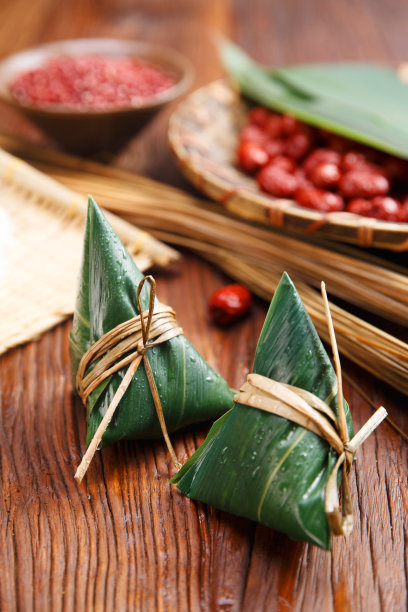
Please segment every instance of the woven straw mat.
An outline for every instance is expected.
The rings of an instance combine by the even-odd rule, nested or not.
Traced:
[[[88,199],[75,193],[18,159],[0,149],[0,353],[29,340],[37,339],[41,333],[62,321],[73,312],[83,246],[83,235]],[[166,265],[177,259],[177,252],[111,213],[106,213],[107,218],[131,253],[140,269],[144,270],[153,264]]]

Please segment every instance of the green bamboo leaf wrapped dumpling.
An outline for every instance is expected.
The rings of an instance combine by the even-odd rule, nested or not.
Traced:
[[[143,276],[94,201],[90,197],[85,235],[84,253],[75,313],[70,340],[72,370],[74,382],[81,357],[98,339],[118,325],[140,314],[137,306],[136,291]],[[193,423],[218,417],[231,407],[233,393],[220,375],[216,373],[183,335],[179,335],[148,350],[148,357],[160,398],[167,431],[171,432]],[[151,439],[160,437],[162,433],[144,365],[141,363],[115,412],[112,420],[103,435],[100,448],[122,439]],[[101,383],[87,398],[87,445],[91,441],[128,368],[124,367]],[[143,287],[140,295],[143,312],[149,308],[150,290],[147,282]]]
[[[285,533],[293,539],[306,541],[326,549],[331,547],[331,531],[324,509],[326,485],[339,456],[326,440],[292,421],[251,406],[237,404],[214,424],[203,444],[185,464],[172,480],[184,494],[225,511],[248,518]],[[286,383],[310,392],[326,402],[337,415],[337,379],[329,358],[291,280],[285,273],[277,288],[258,342],[254,361],[253,372],[282,383]],[[348,433],[352,436],[353,428],[348,405],[344,402]]]

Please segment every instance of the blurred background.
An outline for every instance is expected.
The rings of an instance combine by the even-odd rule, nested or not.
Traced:
[[[70,38],[107,36],[135,40],[145,40],[170,46],[186,55],[196,68],[193,89],[223,75],[213,41],[215,35],[220,33],[232,39],[259,61],[272,64],[284,64],[309,61],[372,60],[397,63],[408,58],[408,39],[406,35],[408,15],[405,3],[398,0],[362,0],[358,3],[348,0],[215,0],[65,0],[61,3],[54,0],[3,0],[0,4],[0,57],[40,43]],[[168,107],[136,138],[130,142],[117,161],[121,167],[148,174],[163,181],[185,185],[184,180],[176,173],[166,142],[165,134],[169,116],[178,102]],[[28,138],[41,140],[40,132],[2,107],[0,115],[0,129],[23,133]]]

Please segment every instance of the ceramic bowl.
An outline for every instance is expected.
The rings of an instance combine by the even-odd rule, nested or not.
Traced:
[[[183,56],[172,49],[151,43],[107,38],[89,38],[83,39],[64,40],[46,44],[11,55],[0,62],[0,99],[26,116],[66,150],[82,154],[117,150],[147,124],[159,110],[185,92],[191,84],[193,72],[190,62]],[[137,58],[159,67],[172,75],[175,81],[174,85],[164,91],[149,98],[139,104],[112,110],[67,110],[60,107],[49,108],[20,102],[10,91],[10,84],[19,74],[39,67],[51,58],[63,55],[74,56],[94,54],[112,57],[128,57]]]

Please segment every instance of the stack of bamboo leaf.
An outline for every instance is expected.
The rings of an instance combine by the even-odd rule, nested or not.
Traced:
[[[221,268],[232,277],[247,285],[258,295],[269,300],[284,269],[291,275],[321,337],[328,341],[325,313],[320,295],[316,289],[324,279],[330,294],[369,312],[399,324],[399,335],[403,335],[408,325],[408,281],[405,267],[392,264],[384,258],[344,245],[299,237],[236,219],[214,204],[193,197],[180,190],[137,175],[60,154],[56,155],[19,145],[13,140],[1,138],[0,143],[32,161],[42,170],[80,194],[91,193],[102,206],[115,212],[162,240],[192,249]],[[332,303],[331,307],[339,348],[344,355],[376,376],[408,395],[408,344],[339,306]]]

